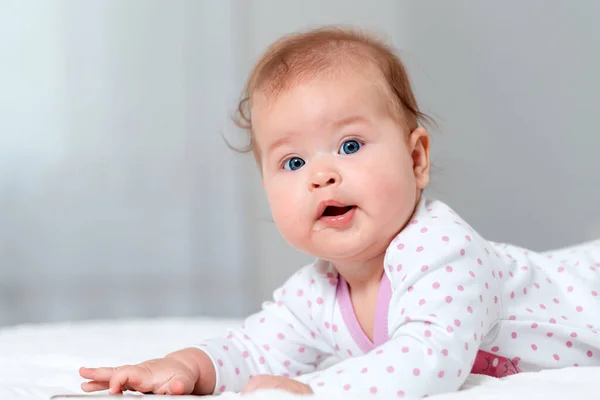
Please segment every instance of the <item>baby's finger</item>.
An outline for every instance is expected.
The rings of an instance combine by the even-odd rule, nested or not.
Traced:
[[[99,381],[109,381],[115,372],[115,368],[110,367],[92,368],[88,368],[82,367],[79,371],[80,375],[84,378]]]
[[[105,390],[109,388],[109,384],[105,381],[101,382],[95,381],[91,381],[89,382],[85,382],[81,384],[81,389],[85,392],[91,392]]]
[[[122,393],[129,380],[129,373],[130,371],[127,367],[122,369],[118,369],[113,375],[109,382],[109,394],[117,394]]]

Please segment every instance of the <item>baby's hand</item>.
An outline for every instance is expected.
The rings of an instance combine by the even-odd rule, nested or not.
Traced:
[[[109,389],[109,394],[118,394],[128,390],[146,393],[175,395],[198,394],[206,394],[211,393],[214,387],[215,375],[214,368],[205,353],[195,349],[185,349],[162,358],[146,361],[140,364],[115,367],[89,368],[82,367],[79,372],[82,377],[91,381],[82,383],[81,387],[84,392],[91,392]]]
[[[279,376],[265,375],[259,375],[252,378],[246,386],[242,389],[242,394],[250,393],[262,389],[278,389],[297,394],[312,394],[313,392],[311,388],[307,385],[298,381],[292,379]]]
[[[164,358],[144,362],[136,365],[128,365],[117,367],[89,368],[81,367],[80,374],[83,378],[90,379],[90,382],[84,382],[81,386],[83,391],[90,392],[108,389],[110,394],[121,393],[126,390],[138,391],[144,393],[167,394],[176,395],[191,394],[196,382],[196,378],[190,369],[178,361]]]

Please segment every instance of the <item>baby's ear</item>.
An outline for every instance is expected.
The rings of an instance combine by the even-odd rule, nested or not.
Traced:
[[[422,190],[428,185],[430,177],[430,138],[426,129],[422,127],[418,127],[410,134],[409,141],[409,149],[411,152],[411,156],[413,163],[413,171],[417,183],[417,187]]]

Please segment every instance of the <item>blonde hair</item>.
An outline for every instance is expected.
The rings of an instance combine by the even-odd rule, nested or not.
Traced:
[[[249,132],[250,140],[246,147],[234,150],[242,152],[253,151],[255,142],[250,114],[253,95],[258,92],[274,97],[278,92],[302,81],[307,80],[331,70],[333,66],[346,65],[375,68],[382,79],[385,90],[389,96],[389,108],[392,116],[404,124],[411,131],[417,128],[418,124],[432,119],[420,111],[409,81],[404,65],[391,46],[374,36],[357,29],[332,26],[326,26],[317,29],[285,36],[273,43],[257,62],[250,74],[238,105],[236,114],[233,119],[237,126]]]

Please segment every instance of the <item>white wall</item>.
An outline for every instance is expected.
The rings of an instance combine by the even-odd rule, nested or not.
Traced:
[[[238,90],[232,2],[217,3],[182,1],[166,4],[160,1],[124,2],[118,0],[81,2],[74,0],[41,2],[2,1],[0,13],[0,230],[0,323],[107,317],[206,314],[240,314],[248,310],[244,271],[240,271],[247,243],[242,241],[244,224],[237,211],[244,198],[240,189],[239,161],[224,144],[220,132],[228,118],[226,112]]]

